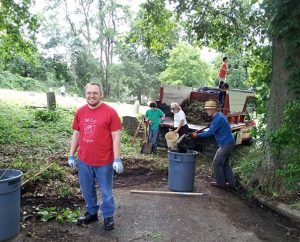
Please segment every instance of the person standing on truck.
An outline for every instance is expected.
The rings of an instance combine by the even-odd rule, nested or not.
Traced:
[[[152,153],[156,153],[158,144],[159,132],[160,122],[164,120],[165,116],[165,115],[158,107],[157,109],[157,105],[155,101],[151,101],[149,105],[150,109],[147,110],[145,116],[147,121],[149,125],[149,140],[152,145]]]
[[[209,183],[213,186],[225,189],[228,188],[234,188],[235,184],[235,179],[229,160],[230,153],[232,152],[235,142],[231,129],[230,125],[227,119],[223,113],[217,111],[217,103],[214,101],[207,101],[204,108],[209,116],[213,118],[213,120],[208,130],[202,133],[192,133],[192,138],[202,138],[210,136],[215,136],[216,141],[219,147],[216,153],[212,163],[215,181]]]
[[[228,71],[228,57],[223,57],[223,63],[222,63],[218,73],[219,81],[223,81],[226,82],[226,78]]]
[[[226,95],[229,88],[229,84],[228,83],[224,83],[221,87],[221,84],[219,87],[221,90],[218,95],[218,99],[219,103],[220,104],[222,108],[224,108],[225,100]]]
[[[86,206],[86,211],[84,216],[78,216],[77,225],[88,224],[98,220],[98,210],[101,210],[104,221],[104,230],[110,230],[114,229],[114,222],[113,218],[115,207],[113,192],[113,169],[118,173],[123,173],[123,166],[120,157],[120,133],[122,125],[116,111],[102,101],[102,93],[101,86],[97,83],[88,83],[85,88],[85,95],[87,103],[76,111],[72,127],[74,131],[71,142],[71,146],[68,161],[71,168],[78,167],[78,172],[80,187],[84,197]],[[100,207],[97,200],[96,183],[97,181],[101,190],[102,202]],[[77,160],[74,156],[79,147]]]
[[[188,133],[189,129],[188,127],[185,113],[184,113],[178,103],[171,103],[171,110],[174,114],[174,132],[179,134],[179,138],[180,137],[183,135]]]

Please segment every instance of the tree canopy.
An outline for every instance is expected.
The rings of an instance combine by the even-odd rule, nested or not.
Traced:
[[[166,68],[159,76],[159,80],[164,84],[182,86],[189,86],[193,87],[206,86],[213,86],[214,84],[212,77],[212,66],[205,62],[200,60],[200,50],[188,44],[184,43],[178,43],[170,52],[170,56],[167,62]]]
[[[36,16],[30,14],[29,9],[33,1],[29,0],[20,1],[16,2],[12,0],[1,0],[0,3],[0,58],[2,66],[7,67],[10,61],[18,56],[25,59],[33,61],[35,58],[36,47],[34,43],[34,37],[35,31],[38,26],[38,21]]]

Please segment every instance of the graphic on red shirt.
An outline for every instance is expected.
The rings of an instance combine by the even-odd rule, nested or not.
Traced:
[[[87,142],[92,142],[94,141],[89,139],[93,136],[93,135],[95,131],[96,124],[96,120],[94,120],[90,118],[91,119],[85,119],[84,130],[84,135],[83,133],[84,140],[85,138]]]

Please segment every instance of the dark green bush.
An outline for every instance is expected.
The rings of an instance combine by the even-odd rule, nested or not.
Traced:
[[[59,113],[55,111],[41,110],[36,110],[35,115],[35,120],[38,121],[50,122],[54,122],[58,121],[60,117]]]
[[[295,101],[288,104],[284,114],[284,120],[281,125],[280,128],[275,131],[272,136],[271,139],[273,147],[272,152],[274,156],[278,156],[280,161],[279,167],[277,169],[276,175],[282,179],[284,183],[285,189],[294,189],[298,187],[298,183],[300,183],[300,164],[299,160],[300,154],[300,128],[299,124],[300,116],[300,101]]]

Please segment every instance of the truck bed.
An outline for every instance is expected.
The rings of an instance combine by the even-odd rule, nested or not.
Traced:
[[[188,124],[190,131],[193,132],[204,128],[209,124],[202,124],[198,125],[194,124]],[[245,123],[239,123],[235,124],[233,123],[231,124],[230,124],[232,132],[246,127]],[[160,124],[164,127],[169,127],[167,128],[173,127],[174,123],[173,119],[167,118]],[[203,130],[206,131],[206,130],[207,129]]]

